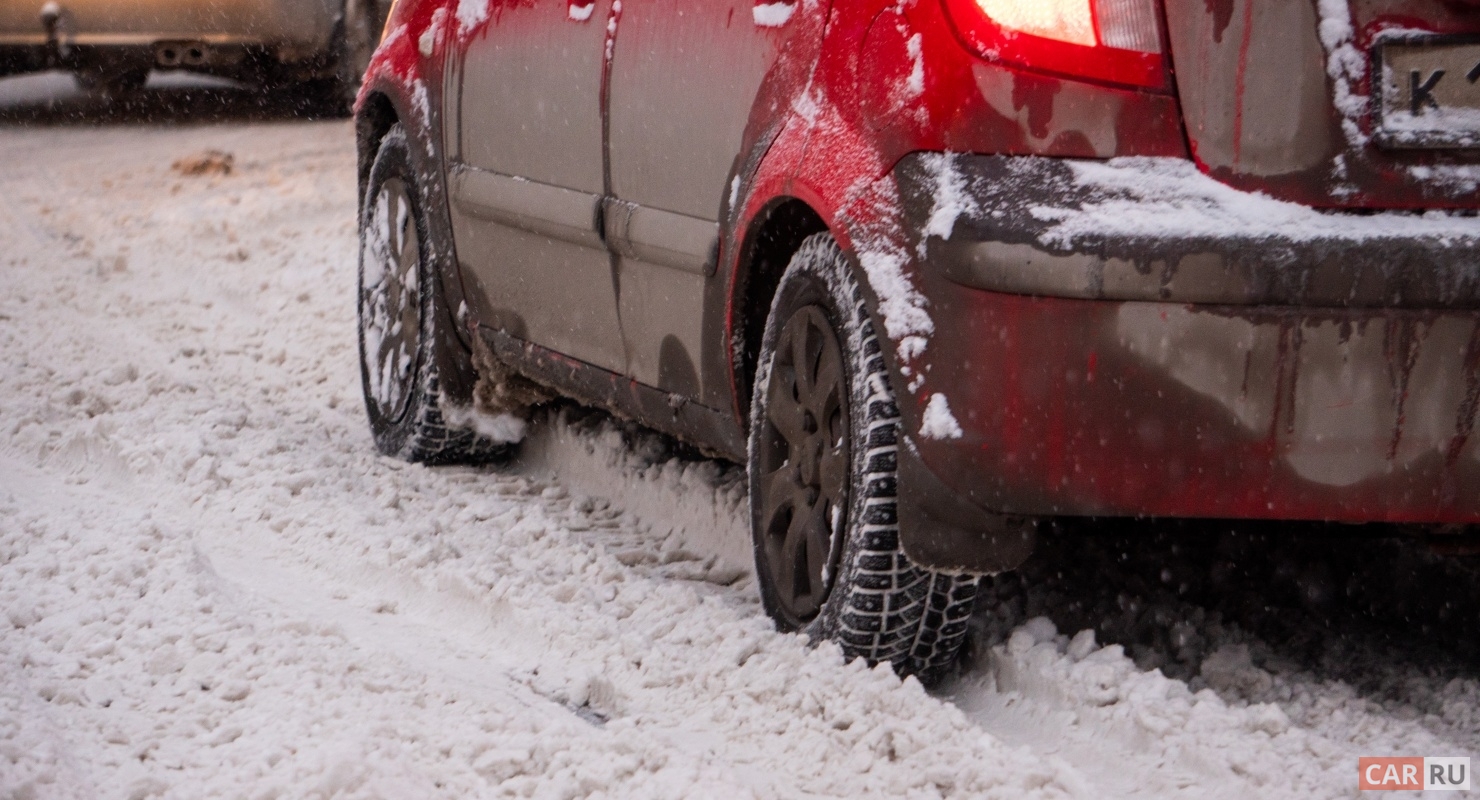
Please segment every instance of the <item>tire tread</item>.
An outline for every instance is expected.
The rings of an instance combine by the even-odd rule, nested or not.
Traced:
[[[859,342],[856,366],[864,396],[856,398],[856,407],[865,410],[866,426],[857,445],[864,448],[860,474],[854,474],[853,486],[862,494],[850,535],[853,544],[844,551],[847,558],[823,614],[809,627],[814,634],[837,641],[847,657],[861,657],[872,663],[890,663],[900,674],[913,674],[930,683],[951,667],[965,639],[980,579],[931,571],[914,565],[900,548],[897,508],[897,458],[901,421],[879,339],[875,333],[862,290],[853,277],[845,256],[828,234],[817,234],[802,243],[787,271],[807,271],[825,280],[840,283],[833,291],[847,299],[844,324],[854,329],[845,333]]]

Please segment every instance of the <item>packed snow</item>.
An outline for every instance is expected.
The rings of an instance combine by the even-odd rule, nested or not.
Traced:
[[[429,58],[434,54],[437,44],[441,39],[446,23],[448,13],[446,8],[439,8],[433,13],[431,21],[418,38],[418,51],[425,57]]]
[[[949,407],[948,399],[944,394],[936,393],[931,396],[924,409],[920,431],[921,436],[932,439],[959,439],[965,434]]]
[[[461,33],[466,33],[486,22],[490,16],[492,0],[458,0],[457,8],[455,13],[459,23]]]
[[[936,692],[774,630],[760,609],[749,567],[743,474],[736,466],[686,457],[670,440],[569,405],[537,413],[517,459],[504,465],[428,469],[377,456],[367,429],[356,362],[354,133],[348,121],[109,125],[86,115],[0,128],[0,798],[947,797],[1355,797],[1357,755],[1480,755],[1480,688],[1472,671],[1444,662],[1377,661],[1367,674],[1288,652],[1330,632],[1312,621],[1287,634],[1244,628],[1187,599],[1186,554],[1103,539],[1045,547],[1042,561],[990,583],[964,670]],[[0,98],[48,95],[58,107],[85,108],[88,101],[52,75],[0,83]],[[170,165],[208,150],[232,155],[232,170],[188,175]],[[1175,578],[1139,578],[1138,557]],[[1257,581],[1218,596],[1265,590]]]
[[[1370,110],[1370,99],[1356,90],[1365,81],[1367,73],[1367,56],[1354,45],[1355,34],[1349,0],[1318,0],[1319,18],[1318,35],[1327,55],[1327,72],[1334,90],[1333,102],[1342,119],[1343,131],[1352,146],[1359,149],[1366,144],[1367,138],[1361,129],[1360,118]]]
[[[795,0],[791,2],[756,3],[753,8],[753,20],[755,25],[762,27],[782,27],[789,21],[795,10]]]
[[[1,641],[3,791],[41,796],[233,796],[247,786],[251,795],[358,797],[594,796],[649,797],[929,794],[1064,797],[1066,770],[982,733],[957,709],[883,670],[843,664],[836,649],[773,633],[735,560],[685,547],[685,537],[523,467],[430,470],[377,456],[360,402],[354,333],[355,193],[351,125],[337,122],[191,129],[8,130],[4,138],[4,368],[0,604],[8,611]],[[228,177],[186,179],[168,167],[180,155],[208,148],[236,154],[237,169]],[[718,473],[712,488],[698,466],[677,479],[691,492],[738,514]]]
[[[1480,144],[1480,108],[1464,108],[1444,107],[1439,109],[1427,109],[1416,115],[1407,109],[1386,109],[1381,117],[1381,128],[1394,142],[1408,144],[1421,143],[1431,138],[1440,139],[1456,147],[1473,148]]]
[[[959,154],[929,154],[922,156],[922,165],[932,174],[934,181],[933,197],[934,201],[930,216],[923,232],[919,253],[924,255],[924,240],[929,237],[937,237],[943,240],[950,240],[959,216],[979,211],[975,200],[968,188],[966,179],[958,167]]]
[[[1276,238],[1297,242],[1328,241],[1362,242],[1386,239],[1405,240],[1415,236],[1430,237],[1434,242],[1471,246],[1480,236],[1480,218],[1437,210],[1421,213],[1382,212],[1364,215],[1330,214],[1299,204],[1278,200],[1263,194],[1237,190],[1202,173],[1193,162],[1176,158],[1128,157],[1101,162],[1068,161],[1077,185],[1088,190],[1088,200],[1076,208],[1041,205],[1030,209],[1034,217],[1053,224],[1039,236],[1047,245],[1069,246],[1082,237],[1113,235],[1167,240],[1235,236],[1261,239]]]

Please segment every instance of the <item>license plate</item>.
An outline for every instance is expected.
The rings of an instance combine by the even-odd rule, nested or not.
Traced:
[[[1379,145],[1396,148],[1480,148],[1480,40],[1427,39],[1380,44],[1376,50],[1375,64],[1380,88],[1376,104],[1376,132]]]

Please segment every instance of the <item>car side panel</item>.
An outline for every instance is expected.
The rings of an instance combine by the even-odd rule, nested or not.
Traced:
[[[788,24],[756,24],[754,0],[623,0],[610,77],[610,150],[613,194],[622,200],[707,220],[718,220],[724,190],[760,85],[777,56]]]
[[[607,237],[621,257],[619,270],[621,318],[628,349],[627,374],[640,382],[688,397],[701,397],[700,354],[704,348],[706,286],[714,279],[720,217],[734,165],[759,88],[778,57],[783,42],[806,49],[809,43],[793,39],[790,20],[756,14],[756,0],[624,0],[617,26],[609,92],[611,194],[620,203],[607,213]],[[710,371],[703,380],[724,383],[724,374]]]
[[[461,93],[455,98],[459,148],[449,162],[451,206],[459,255],[478,321],[607,370],[622,371],[626,361],[610,255],[600,235],[599,210],[605,186],[601,100],[609,0],[600,0],[588,18],[571,14],[568,0],[534,0],[491,4],[488,18],[468,28],[456,17],[447,22],[459,26]]]
[[[463,46],[460,126],[463,133],[458,160],[475,167],[598,195],[604,191],[601,106],[601,87],[605,33],[602,22],[611,0],[601,0],[589,20],[570,20],[567,0],[534,0],[521,3],[501,3],[491,9],[492,15]]]

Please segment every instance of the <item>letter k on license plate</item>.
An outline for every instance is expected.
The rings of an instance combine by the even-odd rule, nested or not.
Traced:
[[[1480,41],[1432,38],[1408,39],[1379,44],[1375,50],[1374,67],[1380,89],[1375,103],[1377,140],[1382,146],[1396,148],[1480,148]]]

